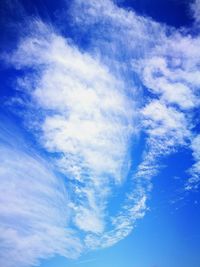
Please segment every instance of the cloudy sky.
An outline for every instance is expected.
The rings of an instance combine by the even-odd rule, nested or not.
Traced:
[[[7,267],[77,267],[200,267],[200,198],[199,194],[200,176],[200,1],[178,0],[37,0],[2,0],[0,4],[0,266]]]

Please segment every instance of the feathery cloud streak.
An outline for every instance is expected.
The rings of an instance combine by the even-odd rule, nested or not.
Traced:
[[[70,228],[68,227],[69,217],[68,198],[65,187],[63,182],[56,177],[50,165],[42,159],[24,143],[24,140],[20,137],[20,133],[16,135],[16,128],[10,125],[6,127],[0,124],[0,177],[1,181],[0,186],[0,233],[1,239],[0,262],[1,266],[11,267],[16,266],[30,266],[38,264],[38,260],[57,254],[73,258],[80,254],[82,247],[81,243]]]

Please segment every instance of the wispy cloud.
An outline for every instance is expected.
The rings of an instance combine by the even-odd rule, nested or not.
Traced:
[[[194,162],[195,162],[189,170],[188,172],[190,176],[186,184],[186,190],[197,189],[198,189],[200,182],[200,136],[198,135],[194,137],[192,141],[191,148],[193,152],[193,154]]]
[[[16,254],[26,247],[30,236],[30,255],[21,259],[17,258],[18,264],[35,264],[37,260],[56,253],[67,256],[71,255],[71,249],[78,253],[82,250],[80,241],[76,239],[80,232],[84,249],[111,246],[132,232],[136,220],[143,217],[147,209],[146,201],[152,185],[152,179],[159,170],[159,159],[177,151],[181,146],[192,151],[195,162],[190,171],[191,177],[185,189],[197,188],[199,181],[199,139],[194,129],[193,117],[199,105],[198,101],[200,81],[198,72],[200,57],[199,48],[200,40],[198,36],[191,36],[186,29],[182,32],[137,15],[132,11],[120,8],[111,0],[93,1],[75,0],[71,6],[71,21],[82,38],[87,30],[87,43],[84,49],[75,45],[73,41],[39,19],[35,19],[30,25],[30,32],[21,39],[16,50],[7,56],[6,60],[16,68],[22,70],[24,75],[18,79],[17,87],[28,99],[25,118],[27,124],[36,136],[40,145],[58,173],[66,178],[68,189],[68,193],[47,163],[24,150],[14,147],[12,155],[9,146],[2,145],[2,157],[5,166],[2,170],[3,179],[7,182],[6,177],[13,176],[13,183],[20,184],[17,195],[13,194],[13,187],[5,184],[10,191],[8,202],[16,210],[19,220],[10,233],[10,227],[15,211],[10,208],[9,219],[5,224],[7,234],[3,235],[5,248],[13,237],[13,246],[9,246],[10,253]],[[145,135],[145,142],[142,160],[131,180],[130,189],[118,213],[112,217],[109,213],[109,199],[116,187],[122,186],[130,169],[134,156],[132,144],[141,132]],[[15,202],[20,201],[22,215],[12,203],[13,197]],[[68,219],[78,233],[74,234],[67,225]],[[24,221],[25,216],[27,232],[21,231]],[[49,230],[47,235],[42,229]],[[57,242],[51,243],[53,237]],[[33,185],[30,189],[28,181]],[[27,176],[31,168],[31,174]]]
[[[29,266],[37,264],[39,259],[45,258],[58,254],[68,257],[75,257],[81,252],[81,244],[68,225],[69,217],[68,199],[66,190],[62,181],[56,177],[50,165],[41,158],[24,143],[23,139],[17,132],[15,127],[7,127],[0,125],[0,176],[1,180],[0,189],[0,233],[1,239],[0,262],[1,266],[11,267],[16,266]]]
[[[81,264],[79,265],[92,262],[94,262],[97,260],[95,258],[92,258],[90,259],[83,260],[76,262],[77,265]]]
[[[163,44],[156,46],[146,58],[139,61],[133,65],[138,72],[144,85],[153,94],[151,99],[142,110],[144,130],[148,135],[148,151],[145,155],[145,167],[148,171],[148,164],[152,170],[152,156],[154,161],[162,155],[167,155],[172,152],[176,152],[181,146],[190,150],[193,146],[192,144],[196,138],[196,131],[194,130],[199,121],[194,119],[196,111],[199,107],[199,86],[200,86],[198,74],[200,56],[198,51],[199,41],[199,36],[192,37],[189,35],[183,35],[179,32],[173,32],[171,36],[166,36],[163,40]],[[195,155],[193,159],[197,160]],[[198,168],[194,171],[198,177],[196,172]]]
[[[198,25],[199,25],[200,19],[200,1],[198,0],[194,0],[191,4],[191,15],[192,15],[194,19],[197,24]]]

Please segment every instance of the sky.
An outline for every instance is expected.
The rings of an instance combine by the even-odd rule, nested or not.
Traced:
[[[0,6],[0,266],[7,267],[77,267],[200,267],[200,198],[199,194],[200,178],[200,48],[200,1],[172,0],[56,0],[2,0]]]

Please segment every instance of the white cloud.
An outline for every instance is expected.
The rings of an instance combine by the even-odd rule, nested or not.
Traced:
[[[142,217],[147,210],[146,202],[151,186],[151,178],[156,175],[159,169],[158,159],[176,151],[181,146],[193,149],[195,163],[193,167],[193,173],[197,174],[198,164],[197,151],[193,147],[192,120],[194,109],[199,107],[199,96],[200,81],[198,72],[200,55],[199,50],[200,39],[174,30],[168,27],[154,22],[150,19],[141,17],[130,11],[118,7],[112,1],[106,0],[99,1],[95,0],[84,1],[77,0],[72,3],[71,12],[74,22],[81,35],[86,31],[89,37],[86,47],[86,52],[75,46],[72,41],[61,36],[50,27],[40,21],[36,21],[32,24],[31,33],[22,40],[17,49],[8,59],[15,67],[26,71],[26,76],[18,81],[18,87],[31,97],[31,111],[34,115],[29,123],[37,132],[41,144],[55,164],[59,172],[65,175],[70,187],[70,200],[68,206],[71,211],[70,217],[76,227],[80,230],[87,248],[105,247],[113,244],[128,235],[133,228],[135,220]],[[109,198],[116,186],[122,185],[131,165],[130,152],[131,145],[138,133],[139,122],[142,130],[146,135],[146,144],[142,160],[132,181],[130,191],[120,210],[115,217],[110,218],[109,211]],[[151,96],[146,97],[146,90]]]
[[[191,5],[191,11],[194,19],[197,24],[199,24],[200,20],[200,1],[198,0],[193,0],[192,4]]]
[[[133,68],[137,71],[148,90],[154,94],[159,96],[159,98],[167,104],[176,105],[182,110],[190,110],[199,106],[198,94],[199,94],[200,81],[198,73],[198,69],[200,57],[199,48],[200,40],[198,36],[194,37],[187,35],[182,35],[176,32],[162,39],[162,44],[158,44],[155,48],[150,51],[146,57],[139,60],[137,62],[133,61]]]
[[[69,214],[70,210],[68,206],[69,200],[62,180],[55,176],[50,164],[48,164],[30,149],[24,142],[15,129],[0,125],[0,177],[1,181],[0,186],[0,237],[1,241],[0,260],[0,265],[5,267],[22,266],[30,266],[38,264],[38,260],[50,257],[56,254],[72,258],[77,257],[80,253],[82,249],[82,245],[69,226]]]
[[[147,133],[146,148],[143,154],[143,161],[139,165],[135,177],[138,179],[145,179],[150,181],[154,176],[156,176],[160,168],[159,160],[163,157],[175,152],[183,145],[186,149],[190,143],[192,136],[190,129],[190,124],[187,119],[184,113],[171,106],[168,106],[160,100],[153,100],[148,104],[141,110],[143,131]]]
[[[190,143],[193,139],[192,129],[194,126],[193,116],[195,115],[195,110],[199,108],[199,90],[200,86],[199,71],[200,54],[199,51],[200,40],[199,36],[190,34],[190,30],[186,29],[181,31],[154,22],[150,19],[139,16],[132,11],[117,7],[113,2],[106,0],[98,2],[93,0],[89,1],[76,0],[74,6],[73,12],[75,24],[82,28],[83,33],[86,28],[93,32],[94,37],[90,37],[90,50],[99,52],[106,64],[114,66],[115,70],[120,73],[121,78],[130,81],[127,84],[129,90],[134,90],[130,87],[131,82],[137,86],[139,78],[146,91],[147,89],[152,95],[148,105],[144,99],[138,99],[143,95],[137,94],[138,101],[145,105],[141,110],[143,131],[147,133],[147,143],[142,162],[138,167],[137,177],[145,177],[149,179],[157,174],[159,168],[157,162],[160,157],[176,151],[181,146],[190,149]],[[192,12],[197,23],[199,20],[199,1],[197,0],[192,4]],[[198,162],[193,167],[193,172],[198,169]]]
[[[143,125],[147,130],[147,132],[152,138],[157,137],[164,139],[169,139],[169,137],[171,142],[170,146],[174,147],[175,145],[184,143],[184,138],[189,136],[190,132],[188,128],[187,121],[185,117],[184,113],[181,112],[176,110],[176,108],[170,107],[168,107],[163,103],[159,100],[154,100],[145,106],[141,111],[141,112],[143,116]]]
[[[113,185],[120,184],[124,180],[129,169],[130,145],[132,136],[137,134],[137,129],[134,125],[134,119],[137,113],[133,109],[135,104],[127,95],[123,81],[116,78],[105,65],[88,54],[80,51],[63,38],[57,35],[41,22],[36,22],[36,34],[26,38],[20,43],[18,48],[11,58],[11,62],[19,68],[32,68],[36,70],[36,74],[19,81],[19,86],[23,86],[24,92],[29,92],[36,107],[42,110],[42,122],[40,122],[39,130],[41,134],[41,143],[46,150],[51,153],[56,153],[55,161],[58,168],[69,180],[73,180],[73,186],[72,200],[70,206],[74,210],[73,221],[78,228],[87,232],[99,233],[103,232],[105,225],[105,216],[106,200]],[[40,115],[36,115],[41,119]]]
[[[145,214],[147,209],[146,204],[147,196],[147,192],[144,188],[139,181],[137,185],[136,181],[132,189],[133,191],[128,196],[126,200],[126,204],[122,205],[121,209],[116,216],[111,218],[111,225],[110,230],[105,231],[102,235],[97,235],[87,234],[85,241],[86,245],[91,249],[91,248],[95,249],[96,247],[105,248],[113,245],[118,242],[124,238],[129,234],[130,234],[134,227],[135,221],[142,218]]]
[[[178,104],[182,109],[186,109],[193,108],[197,102],[195,96],[191,90],[186,82],[182,82],[185,72],[179,69],[181,68],[176,69],[176,66],[172,66],[171,69],[167,67],[167,62],[166,58],[162,57],[155,56],[138,64],[144,66],[142,72],[142,76],[145,87],[146,86],[154,93],[160,95],[162,100],[168,103]],[[180,62],[175,63],[173,64],[180,64]]]
[[[186,190],[197,189],[198,189],[200,182],[200,135],[198,135],[194,137],[191,144],[191,148],[193,153],[192,154],[195,162],[192,166],[189,171],[190,177],[187,182],[185,188],[186,186]]]
[[[133,64],[133,68],[137,71],[140,76],[142,81],[148,90],[153,94],[150,103],[141,111],[144,119],[143,125],[149,136],[147,153],[144,156],[144,161],[139,167],[139,175],[145,174],[150,177],[155,174],[152,167],[156,162],[160,155],[166,155],[177,150],[182,145],[186,148],[190,149],[190,143],[193,142],[193,128],[196,121],[192,119],[196,111],[199,107],[199,94],[200,82],[198,73],[199,69],[200,56],[198,47],[200,40],[198,36],[193,37],[175,32],[170,36],[163,38],[163,45],[158,45],[151,51],[147,57]],[[193,166],[193,172],[195,172],[198,164]]]
[[[102,61],[106,63],[112,70],[116,71],[118,75],[123,76],[125,82],[130,89],[134,90],[134,84],[137,84],[137,79],[136,77],[130,68],[131,60],[137,60],[143,58],[146,53],[149,53],[154,46],[158,44],[162,44],[162,41],[165,36],[166,27],[155,22],[149,18],[139,16],[132,10],[128,10],[118,7],[114,1],[106,0],[99,1],[93,0],[84,1],[82,0],[75,0],[70,11],[72,15],[72,20],[76,28],[78,27],[80,34],[84,41],[85,32],[88,32],[90,38],[86,38],[88,48],[91,53],[99,55]]]

